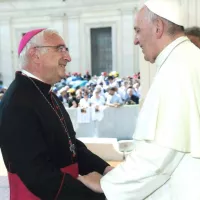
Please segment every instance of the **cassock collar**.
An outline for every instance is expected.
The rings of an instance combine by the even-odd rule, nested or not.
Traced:
[[[182,36],[178,38],[171,43],[165,48],[163,50],[157,57],[155,61],[155,63],[157,67],[158,71],[159,70],[166,60],[170,54],[174,49],[177,46],[183,42],[190,40],[187,38],[189,37],[183,36]]]
[[[28,77],[36,79],[42,82],[43,82],[43,81],[31,73],[25,70],[22,70],[22,74],[29,76]]]
[[[30,79],[32,79],[35,83],[38,86],[45,96],[47,96],[49,93],[51,89],[51,85],[43,82],[36,77],[32,76],[30,76],[27,74],[23,73],[19,71],[17,72],[16,73],[16,79],[21,81],[21,83],[22,81],[24,85],[29,85],[29,83],[33,85],[34,87],[34,85]]]

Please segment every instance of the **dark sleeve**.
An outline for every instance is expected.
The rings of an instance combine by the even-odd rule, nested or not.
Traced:
[[[95,200],[104,200],[105,198],[103,194],[99,194],[92,191],[85,186],[79,181],[68,174],[63,174],[55,165],[52,161],[49,152],[49,150],[42,136],[41,126],[36,114],[30,109],[26,109],[18,107],[6,110],[1,117],[0,128],[0,137],[2,152],[5,153],[8,160],[11,165],[11,169],[7,169],[10,171],[17,174],[29,190],[34,194],[43,200]],[[58,198],[54,198],[57,196],[58,194]]]
[[[94,171],[99,172],[101,174],[103,174],[104,171],[107,166],[109,166],[109,164],[99,157],[93,153],[89,150],[87,148],[81,141],[77,140],[76,141],[76,145],[78,154],[79,172],[82,175],[84,175]]]

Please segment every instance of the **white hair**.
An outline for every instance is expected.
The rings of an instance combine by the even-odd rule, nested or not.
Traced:
[[[167,28],[167,33],[172,36],[177,33],[182,32],[184,31],[184,27],[182,26],[178,26],[180,25],[175,24],[172,22],[168,20],[163,18],[164,17],[161,17],[154,13],[146,7],[146,17],[148,21],[153,23],[155,21],[159,19],[160,19],[166,24]]]
[[[30,40],[25,46],[21,52],[19,56],[19,68],[22,69],[28,64],[28,52],[31,47],[38,46],[42,44],[44,39],[44,34],[48,33],[49,34],[57,34],[59,35],[57,31],[53,29],[46,29],[42,31],[37,34],[30,39]],[[47,52],[47,49],[41,48],[40,51],[42,54]]]
[[[145,15],[146,13],[146,17],[149,22],[153,22],[159,18],[159,16],[151,11],[152,10],[147,9],[149,8],[147,6],[145,10],[146,11]]]

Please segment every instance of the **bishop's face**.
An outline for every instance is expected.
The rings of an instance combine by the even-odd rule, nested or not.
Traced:
[[[44,37],[44,42],[43,46],[49,46],[51,47],[47,47],[47,52],[43,54],[40,55],[40,61],[41,73],[43,76],[43,80],[48,83],[52,85],[58,82],[62,79],[66,77],[66,69],[67,63],[71,61],[71,58],[67,49],[66,48],[64,40],[58,35],[55,33],[47,33]]]

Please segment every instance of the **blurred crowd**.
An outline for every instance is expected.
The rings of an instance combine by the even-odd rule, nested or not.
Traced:
[[[4,94],[6,90],[6,87],[3,86],[3,83],[0,79],[0,101],[1,103],[1,98],[2,100]]]
[[[140,71],[132,76],[120,77],[118,72],[114,71],[110,72],[111,73],[102,72],[100,76],[91,76],[87,70],[83,76],[77,72],[67,74],[65,79],[58,83],[53,87],[53,91],[61,100],[65,106],[65,107],[74,108],[80,107],[85,108],[92,106],[94,106],[97,111],[102,106],[119,107],[123,105],[133,105],[139,103],[140,95]]]

